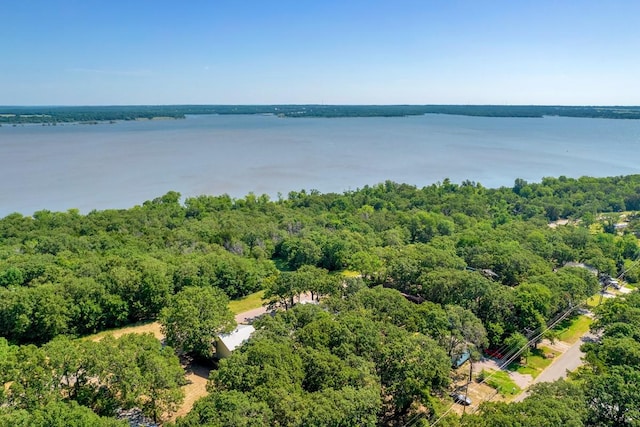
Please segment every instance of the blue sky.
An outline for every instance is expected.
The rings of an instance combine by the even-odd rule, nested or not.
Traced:
[[[272,103],[379,104],[503,104],[640,105],[640,1],[544,0],[532,1],[376,0],[184,1],[145,0],[121,1],[24,0],[4,2],[1,9],[0,105],[201,104],[268,104]]]

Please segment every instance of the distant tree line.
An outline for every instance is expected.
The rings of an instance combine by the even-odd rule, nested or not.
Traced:
[[[350,117],[398,117],[431,114],[443,114],[488,117],[507,117],[538,118],[546,116],[622,119],[640,119],[640,107],[624,106],[522,106],[500,105],[313,105],[167,105],[165,106],[94,106],[40,107],[0,107],[0,124],[55,123],[81,122],[90,123],[125,120],[150,119],[158,117],[183,118],[187,115],[218,114],[222,115],[237,114],[267,114],[285,117],[323,117],[327,118]]]

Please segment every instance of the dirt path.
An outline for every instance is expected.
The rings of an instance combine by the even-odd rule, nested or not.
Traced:
[[[524,389],[534,382],[534,377],[530,374],[522,374],[518,372],[513,371],[509,372],[509,376],[520,389]]]
[[[187,383],[183,388],[185,394],[185,398],[181,406],[167,421],[175,421],[178,417],[183,416],[189,413],[193,407],[194,403],[199,399],[207,394],[206,386],[211,369],[211,367],[198,364],[192,364],[187,368],[187,372],[185,376]]]

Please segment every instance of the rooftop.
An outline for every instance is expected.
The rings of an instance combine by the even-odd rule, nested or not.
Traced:
[[[248,325],[238,325],[236,329],[231,332],[227,334],[222,334],[218,336],[219,340],[223,343],[228,350],[232,351],[243,344],[247,340],[248,340],[255,330],[254,326]]]

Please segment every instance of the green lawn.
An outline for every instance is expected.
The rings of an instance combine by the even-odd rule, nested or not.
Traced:
[[[348,270],[344,270],[339,273],[342,275],[342,276],[352,278],[361,276],[360,275],[360,273],[356,271]]]
[[[595,295],[594,295],[587,300],[586,303],[587,307],[592,308],[598,306],[601,298],[600,294],[599,293]]]
[[[559,352],[544,346],[540,346],[539,348],[532,350],[530,355],[525,359],[521,359],[524,364],[514,363],[509,366],[509,369],[525,375],[527,374],[535,378],[547,367],[551,364],[554,358],[548,358],[544,355],[554,354],[554,357],[560,354]]]
[[[588,331],[593,320],[592,318],[583,315],[564,320],[555,327],[554,330],[556,332],[558,340],[571,344],[576,342]],[[599,301],[599,296],[597,296],[597,297]]]
[[[510,396],[514,396],[520,393],[521,390],[510,377],[508,373],[503,371],[483,370],[485,379],[487,376],[486,384],[495,389],[501,394],[506,397]],[[483,378],[482,376],[483,374],[481,373],[479,378]]]
[[[263,290],[250,294],[243,298],[237,300],[233,300],[229,302],[229,307],[231,311],[235,314],[241,313],[257,308],[261,307],[263,303],[264,290]]]
[[[108,335],[112,335],[117,338],[125,334],[138,333],[136,334],[147,333],[151,333],[159,339],[162,337],[161,328],[157,321],[144,321],[100,332],[80,338],[82,340],[98,341]]]

